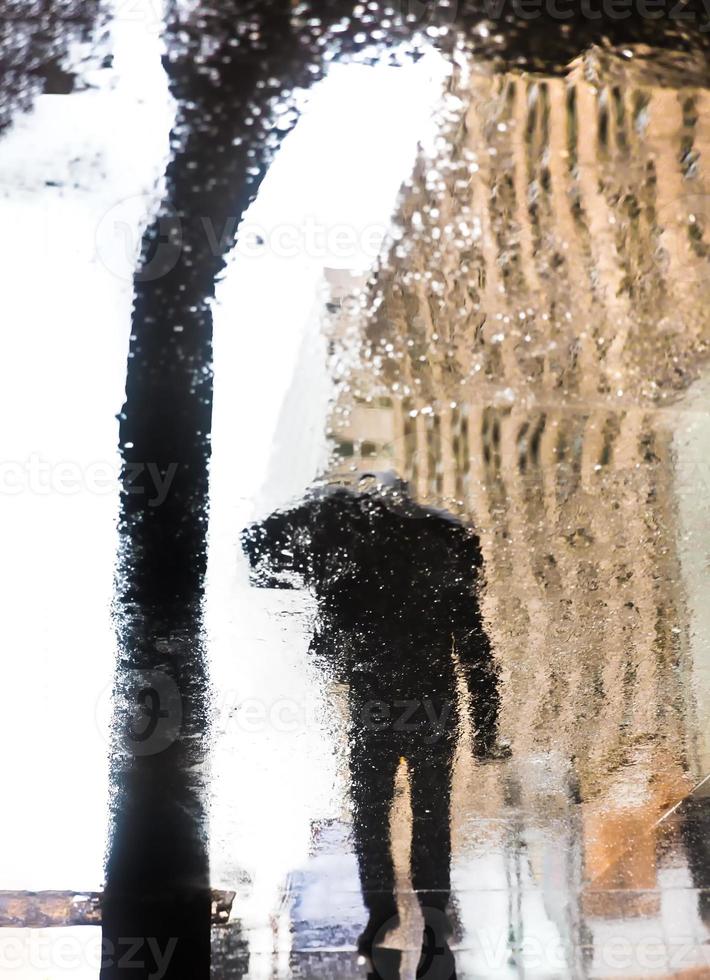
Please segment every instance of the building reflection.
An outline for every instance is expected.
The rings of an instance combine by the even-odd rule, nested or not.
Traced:
[[[680,85],[678,72],[654,78],[642,60],[590,52],[566,79],[462,67],[453,76],[440,156],[422,158],[403,193],[395,241],[372,281],[333,272],[328,329],[339,396],[331,417],[332,480],[351,483],[363,471],[393,469],[409,482],[419,502],[448,508],[480,528],[486,571],[484,611],[502,674],[501,727],[513,746],[515,763],[484,774],[462,753],[454,775],[453,836],[460,911],[475,938],[494,914],[489,898],[475,891],[494,881],[506,898],[490,931],[507,930],[500,976],[516,961],[523,938],[558,937],[565,976],[583,976],[588,968],[614,975],[609,950],[620,936],[634,943],[657,942],[663,950],[706,941],[694,889],[707,884],[696,849],[664,815],[703,777],[702,718],[690,679],[689,620],[681,566],[673,446],[679,404],[703,363],[709,337],[707,121],[710,97],[706,89]],[[672,915],[668,889],[680,880],[690,903],[685,926]],[[659,973],[672,972],[670,953],[656,958]],[[644,976],[644,964],[633,960],[626,968]],[[697,968],[692,952],[681,965]]]

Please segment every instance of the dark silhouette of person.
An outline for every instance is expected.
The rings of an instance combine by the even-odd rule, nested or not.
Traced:
[[[253,583],[267,587],[291,587],[299,581],[314,590],[318,611],[311,649],[332,676],[348,685],[350,713],[350,767],[354,839],[363,898],[370,917],[358,946],[370,958],[378,941],[397,921],[393,862],[388,832],[396,772],[401,758],[406,760],[410,778],[413,827],[411,874],[425,922],[425,947],[450,966],[436,974],[422,956],[420,976],[453,977],[453,960],[445,941],[450,928],[445,914],[450,895],[450,799],[452,766],[464,703],[468,702],[476,756],[493,758],[502,752],[497,739],[498,675],[482,620],[476,591],[483,558],[476,533],[450,514],[415,504],[402,481],[380,478],[366,491],[330,486],[309,494],[301,505],[274,514],[244,530],[241,541],[250,561]],[[458,696],[462,684],[468,696]]]
[[[698,895],[698,912],[705,927],[710,933],[710,795],[697,792],[688,797],[679,808],[680,829],[694,886]]]

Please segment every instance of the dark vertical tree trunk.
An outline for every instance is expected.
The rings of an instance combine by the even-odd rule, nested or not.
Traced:
[[[168,27],[166,67],[179,108],[171,139],[173,155],[166,174],[167,192],[159,213],[146,233],[137,273],[125,402],[119,423],[124,467],[116,614],[120,648],[116,679],[115,740],[112,759],[113,823],[103,906],[104,956],[102,979],[156,975],[155,949],[168,961],[165,977],[207,978],[210,960],[210,893],[205,798],[205,775],[209,718],[207,670],[202,636],[202,604],[206,558],[208,475],[212,398],[212,302],[217,277],[233,242],[237,220],[254,197],[275,146],[269,135],[269,102],[279,91],[273,79],[306,80],[306,58],[296,50],[289,28],[288,4],[263,4],[248,13],[226,3],[206,22]],[[128,939],[142,943],[131,956],[142,966],[127,973]],[[171,484],[160,504],[154,486],[157,471]]]

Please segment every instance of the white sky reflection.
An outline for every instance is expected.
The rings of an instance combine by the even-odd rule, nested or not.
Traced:
[[[118,200],[141,196],[133,232],[138,243],[149,207],[159,199],[156,186],[164,167],[173,110],[160,60],[159,24],[118,19],[112,26],[115,69],[92,73],[92,89],[67,96],[45,95],[0,138],[0,259],[3,271],[4,330],[1,393],[3,418],[0,508],[0,591],[3,597],[3,682],[0,688],[0,760],[6,805],[0,808],[0,889],[96,889],[102,884],[107,814],[106,742],[100,729],[107,713],[115,641],[110,615],[116,537],[118,452],[116,414],[123,400],[132,293],[131,279],[117,276],[126,242],[106,243],[98,255],[96,229]]]

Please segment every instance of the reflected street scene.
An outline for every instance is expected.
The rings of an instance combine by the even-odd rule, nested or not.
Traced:
[[[243,0],[11,0],[1,18],[0,199],[5,345],[0,500],[5,647],[0,749],[8,793],[0,818],[0,970],[16,980],[503,980],[710,978],[710,10],[705,3],[434,0],[430,2]]]

